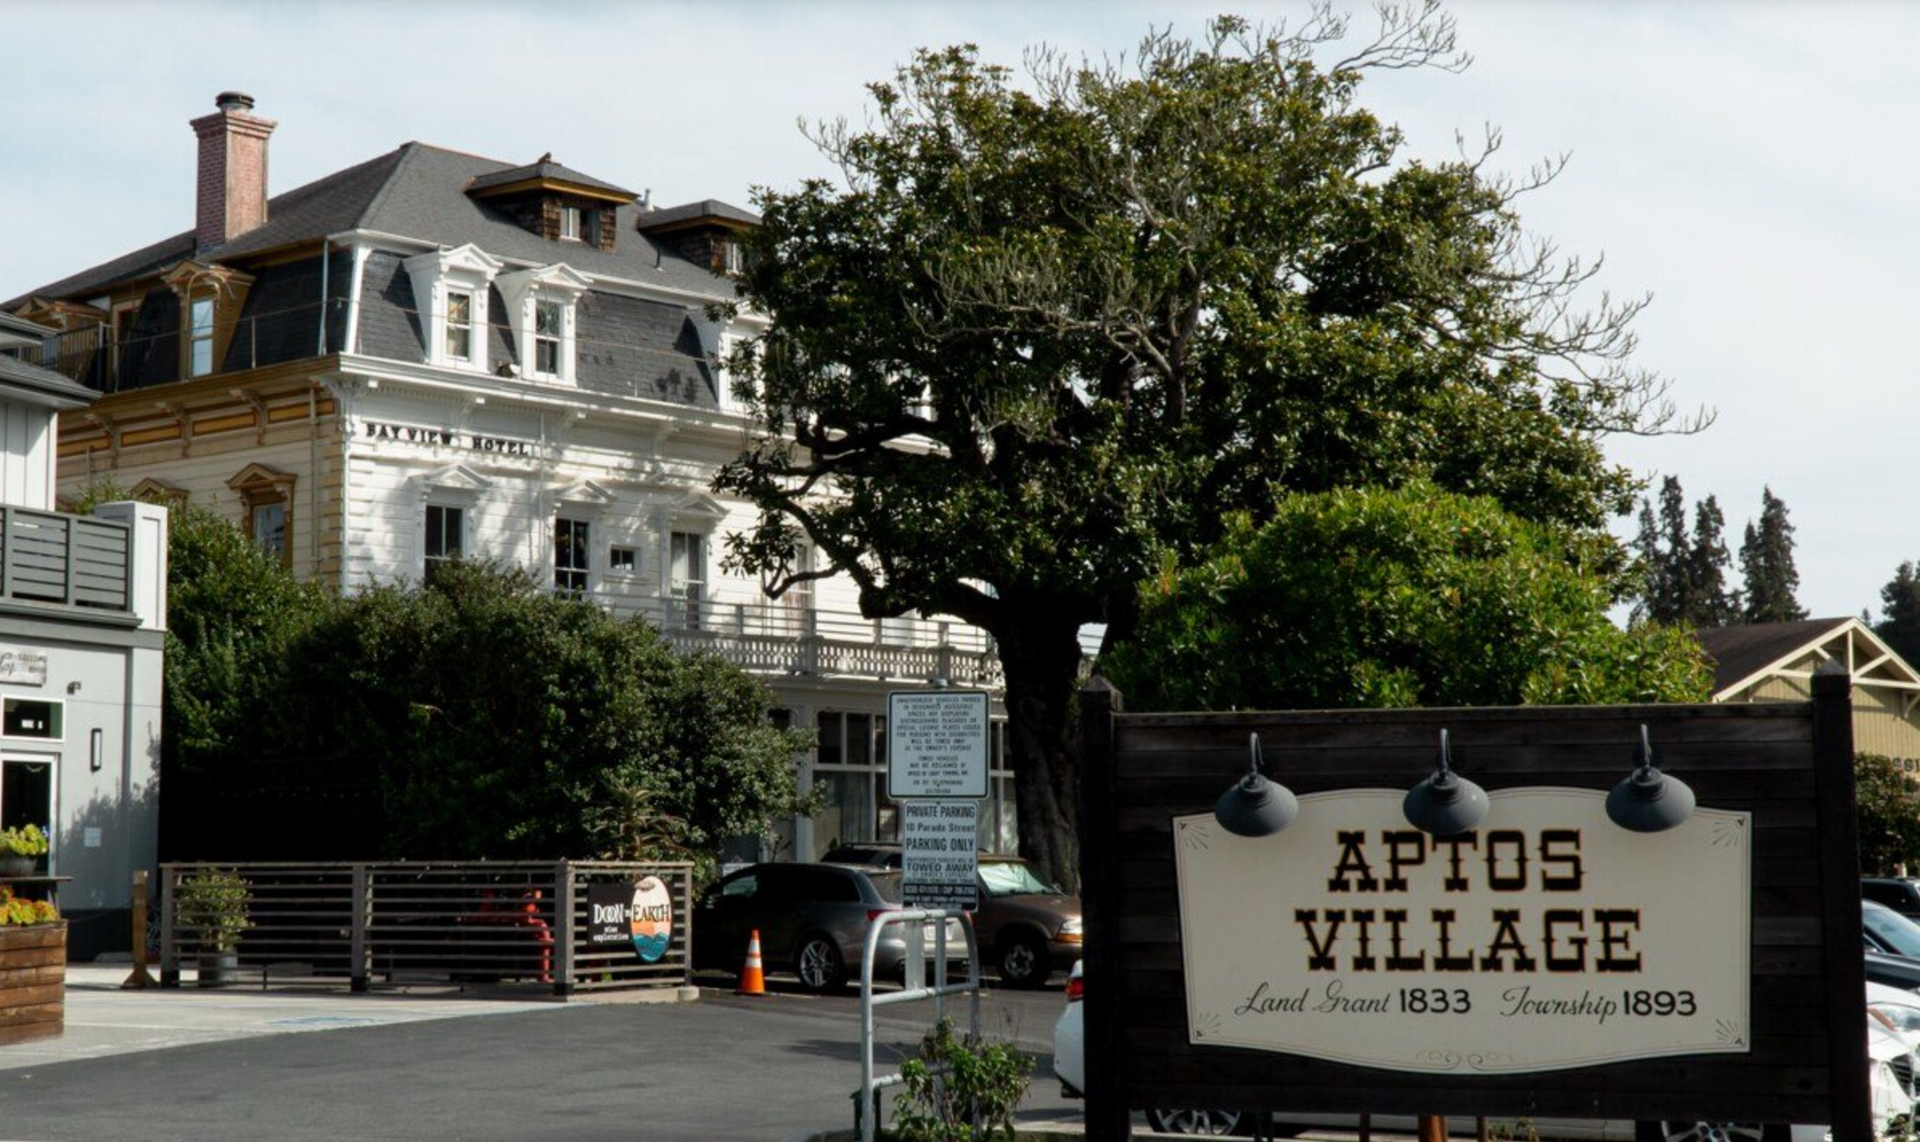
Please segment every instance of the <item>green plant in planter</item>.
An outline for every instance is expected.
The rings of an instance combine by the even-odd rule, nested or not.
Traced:
[[[233,869],[210,868],[195,873],[183,880],[177,892],[176,903],[178,922],[184,927],[199,931],[203,948],[218,952],[229,952],[237,948],[241,936],[254,926],[249,914],[251,884]]]
[[[906,1091],[896,1100],[896,1125],[890,1136],[900,1142],[1013,1142],[1014,1114],[1029,1085],[1030,1058],[1009,1043],[989,1043],[972,1036],[955,1036],[952,1021],[943,1018],[923,1037],[917,1058],[904,1061],[901,1070]]]
[[[19,827],[0,829],[0,856],[11,855],[34,857],[47,853],[49,849],[49,841],[45,832],[35,825],[29,824]]]

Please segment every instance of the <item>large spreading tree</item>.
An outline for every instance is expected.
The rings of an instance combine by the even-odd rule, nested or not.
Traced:
[[[1323,11],[1298,28],[1261,28],[1221,18],[1200,43],[1153,33],[1124,61],[1089,62],[1039,50],[1021,77],[962,48],[923,52],[891,82],[873,84],[870,119],[814,132],[842,177],[756,195],[762,215],[742,285],[743,303],[770,319],[766,331],[734,356],[738,390],[760,419],[757,435],[715,483],[761,508],[759,526],[730,540],[729,560],[784,589],[809,576],[851,575],[868,616],[951,613],[992,633],[1004,666],[1023,853],[1071,879],[1077,788],[1074,704],[1084,624],[1105,622],[1110,641],[1134,629],[1141,584],[1165,557],[1187,557],[1218,537],[1229,511],[1266,519],[1283,493],[1426,480],[1552,526],[1591,531],[1631,505],[1633,479],[1602,456],[1603,434],[1674,426],[1661,382],[1629,365],[1636,302],[1578,302],[1593,269],[1522,233],[1514,200],[1554,175],[1557,163],[1513,181],[1488,171],[1492,146],[1449,162],[1408,160],[1399,131],[1357,102],[1361,82],[1374,70],[1461,66],[1450,19],[1429,6],[1385,11],[1379,35],[1340,59],[1346,24]],[[825,556],[810,572],[794,556],[804,543]]]

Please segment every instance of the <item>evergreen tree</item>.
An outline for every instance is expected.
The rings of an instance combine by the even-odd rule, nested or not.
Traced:
[[[1797,603],[1796,595],[1799,579],[1793,556],[1793,526],[1788,522],[1786,504],[1772,494],[1770,488],[1763,489],[1763,508],[1757,529],[1752,523],[1747,526],[1740,556],[1745,583],[1745,622],[1771,622],[1804,619],[1808,612]]]
[[[1638,533],[1633,548],[1640,561],[1642,579],[1640,596],[1634,602],[1632,616],[1635,621],[1660,621],[1656,611],[1657,600],[1661,599],[1668,570],[1666,555],[1660,540],[1660,532],[1650,500],[1642,496],[1638,516]]]
[[[1724,517],[1715,497],[1711,495],[1697,502],[1692,542],[1685,550],[1685,594],[1680,621],[1698,627],[1729,625],[1740,621],[1741,609],[1738,593],[1726,587],[1726,574],[1731,557],[1724,541]]]
[[[1643,496],[1640,517],[1640,535],[1636,546],[1645,565],[1645,598],[1636,611],[1639,617],[1656,622],[1672,624],[1686,621],[1688,578],[1686,562],[1690,548],[1683,490],[1678,477],[1666,476],[1661,485],[1657,523],[1653,505]]]
[[[1893,579],[1881,589],[1883,609],[1881,621],[1873,626],[1874,631],[1897,653],[1910,663],[1920,662],[1920,576],[1911,560],[1900,564]]]

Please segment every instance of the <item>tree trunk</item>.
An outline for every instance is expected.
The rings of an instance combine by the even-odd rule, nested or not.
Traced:
[[[1081,656],[1077,627],[1044,620],[1009,624],[1012,629],[994,632],[1006,678],[1005,703],[1008,713],[1009,760],[1014,773],[1021,853],[1046,877],[1069,891],[1078,891],[1078,790],[1080,763],[1074,706]]]

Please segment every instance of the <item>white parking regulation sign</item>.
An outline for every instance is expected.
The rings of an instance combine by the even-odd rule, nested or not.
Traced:
[[[910,800],[900,804],[900,833],[902,849],[902,901],[910,907],[977,909],[978,903],[977,878],[977,835],[978,803],[970,800]]]
[[[983,691],[923,690],[890,692],[888,707],[888,792],[893,799],[924,798],[986,798],[988,791],[988,695]]]

